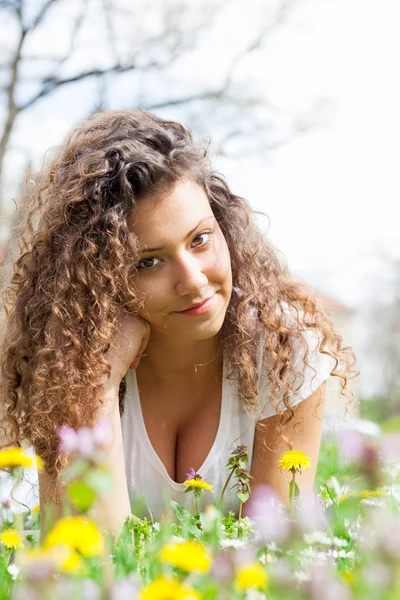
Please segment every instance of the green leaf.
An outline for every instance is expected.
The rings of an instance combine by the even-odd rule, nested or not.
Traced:
[[[90,463],[85,459],[81,458],[77,458],[64,470],[63,474],[63,478],[67,481],[78,477],[83,474],[88,467]]]
[[[237,494],[238,499],[242,502],[245,503],[249,498],[249,493],[246,493],[238,491]]]
[[[295,497],[298,497],[300,494],[300,490],[296,482],[295,485]]]
[[[106,496],[110,491],[112,487],[112,477],[110,472],[102,468],[91,469],[85,478],[85,483],[96,493],[101,496]]]
[[[289,486],[289,495],[291,499],[293,496],[293,487],[295,484],[296,483],[292,480],[291,479]]]
[[[83,482],[76,481],[69,484],[68,489],[68,495],[70,499],[75,505],[79,510],[86,511],[91,507],[96,496],[95,492],[88,485]]]
[[[192,517],[191,513],[186,510],[184,506],[176,502],[171,500],[170,504],[174,510],[177,518],[179,521],[184,522],[191,518]]]

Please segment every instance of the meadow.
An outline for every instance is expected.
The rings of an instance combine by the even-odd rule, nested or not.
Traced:
[[[160,521],[153,521],[130,514],[118,538],[98,527],[93,517],[93,507],[97,498],[108,493],[111,476],[101,464],[107,432],[105,423],[92,434],[89,451],[85,432],[85,451],[81,452],[80,433],[65,428],[60,434],[60,445],[75,458],[63,476],[68,486],[67,514],[56,522],[40,544],[34,532],[40,528],[41,506],[17,513],[4,501],[1,510],[0,539],[0,600],[78,599],[203,600],[221,599],[254,600],[353,600],[397,600],[400,596],[400,433],[392,430],[379,438],[368,438],[355,431],[323,438],[313,496],[303,497],[296,481],[296,474],[309,467],[310,459],[297,449],[284,453],[280,459],[280,468],[290,473],[290,503],[284,506],[269,488],[251,489],[246,446],[234,446],[226,470],[228,485],[235,486],[241,508],[247,503],[246,517],[221,511],[221,495],[192,470],[185,484],[193,502],[191,511],[173,502]],[[20,448],[0,451],[0,467],[17,481],[32,461]],[[204,511],[198,511],[198,498],[206,493],[211,501]],[[37,469],[44,467],[38,458]]]

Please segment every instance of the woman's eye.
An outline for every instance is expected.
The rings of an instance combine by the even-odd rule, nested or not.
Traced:
[[[154,264],[154,261],[160,260],[155,257],[149,257],[141,260],[137,263],[136,268],[139,269],[146,270],[150,270],[156,266],[156,264]]]
[[[212,231],[208,230],[200,233],[194,238],[193,243],[195,246],[199,246],[206,245],[209,241],[212,234]],[[200,240],[200,243],[196,243],[195,244],[196,240]]]

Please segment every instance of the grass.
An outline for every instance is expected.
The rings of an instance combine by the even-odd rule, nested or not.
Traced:
[[[343,477],[348,477],[353,475],[353,467],[343,464],[340,454],[338,446],[334,438],[327,436],[321,440],[320,454],[315,479],[315,492],[319,492],[321,486],[334,475],[339,480]]]
[[[380,423],[381,428],[383,433],[391,433],[396,431],[400,431],[400,415],[396,415]]]

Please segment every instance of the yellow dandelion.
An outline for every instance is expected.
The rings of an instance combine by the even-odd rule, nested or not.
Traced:
[[[50,565],[55,570],[63,571],[68,573],[79,574],[83,565],[83,561],[76,551],[65,545],[61,544],[53,548],[47,550],[42,547],[31,548],[18,554],[16,560],[17,565],[22,568],[33,566]]]
[[[365,499],[366,498],[370,498],[383,495],[387,495],[387,491],[383,489],[378,489],[374,490],[367,490],[362,492],[361,494],[361,498]]]
[[[98,529],[94,522],[84,517],[76,516],[60,519],[46,537],[44,547],[47,549],[57,546],[59,544],[65,544],[71,548],[78,550],[83,556],[99,556],[103,555],[105,548],[105,542],[104,537]]]
[[[351,571],[346,570],[341,573],[343,578],[348,584],[351,588],[352,587],[354,586],[356,582],[356,578],[355,574]]]
[[[186,487],[193,487],[199,489],[204,489],[208,490],[212,492],[214,491],[211,484],[209,484],[202,479],[198,478],[194,478],[186,480],[182,484]]]
[[[302,451],[294,450],[284,452],[279,461],[279,470],[292,470],[309,469],[311,465],[311,459],[305,455]]]
[[[64,572],[73,574],[77,574],[81,572],[83,567],[83,563],[82,559],[78,553],[74,550],[68,549],[62,557],[62,555],[58,557],[60,568]]]
[[[38,471],[42,471],[44,467],[45,463],[44,462],[39,456],[35,455],[35,464],[37,468]]]
[[[32,457],[27,454],[22,448],[18,447],[11,447],[0,451],[0,469],[3,468],[30,467],[35,464],[38,470],[42,470],[44,465],[43,461],[37,456]]]
[[[340,503],[346,500],[355,494],[351,493],[347,493],[345,494],[340,494],[337,498],[337,503]]]
[[[48,552],[39,546],[37,546],[26,550],[17,554],[15,559],[16,565],[22,568],[27,566],[47,564],[50,562],[55,562],[54,557]]]
[[[209,552],[201,543],[194,541],[176,542],[172,542],[163,547],[160,553],[160,558],[162,562],[170,564],[179,568],[184,571],[190,572],[195,571],[204,573],[208,571],[211,565],[211,557]]]
[[[8,529],[3,531],[0,535],[0,540],[7,548],[11,549],[24,548],[24,544],[21,537],[15,529]]]
[[[163,577],[159,577],[143,588],[139,593],[139,600],[200,600],[201,597],[199,593],[192,589],[177,582],[169,580]]]
[[[248,563],[241,566],[238,570],[235,579],[235,587],[237,591],[244,591],[250,588],[260,589],[264,590],[266,587],[268,579],[265,569],[258,563]]]
[[[32,507],[31,512],[31,516],[35,518],[40,511],[40,504],[36,504],[36,505]]]
[[[387,491],[383,489],[379,489],[375,490],[367,490],[360,492],[354,492],[354,491],[339,495],[336,502],[340,503],[352,497],[357,498],[365,499],[369,499],[378,496],[387,495]]]

